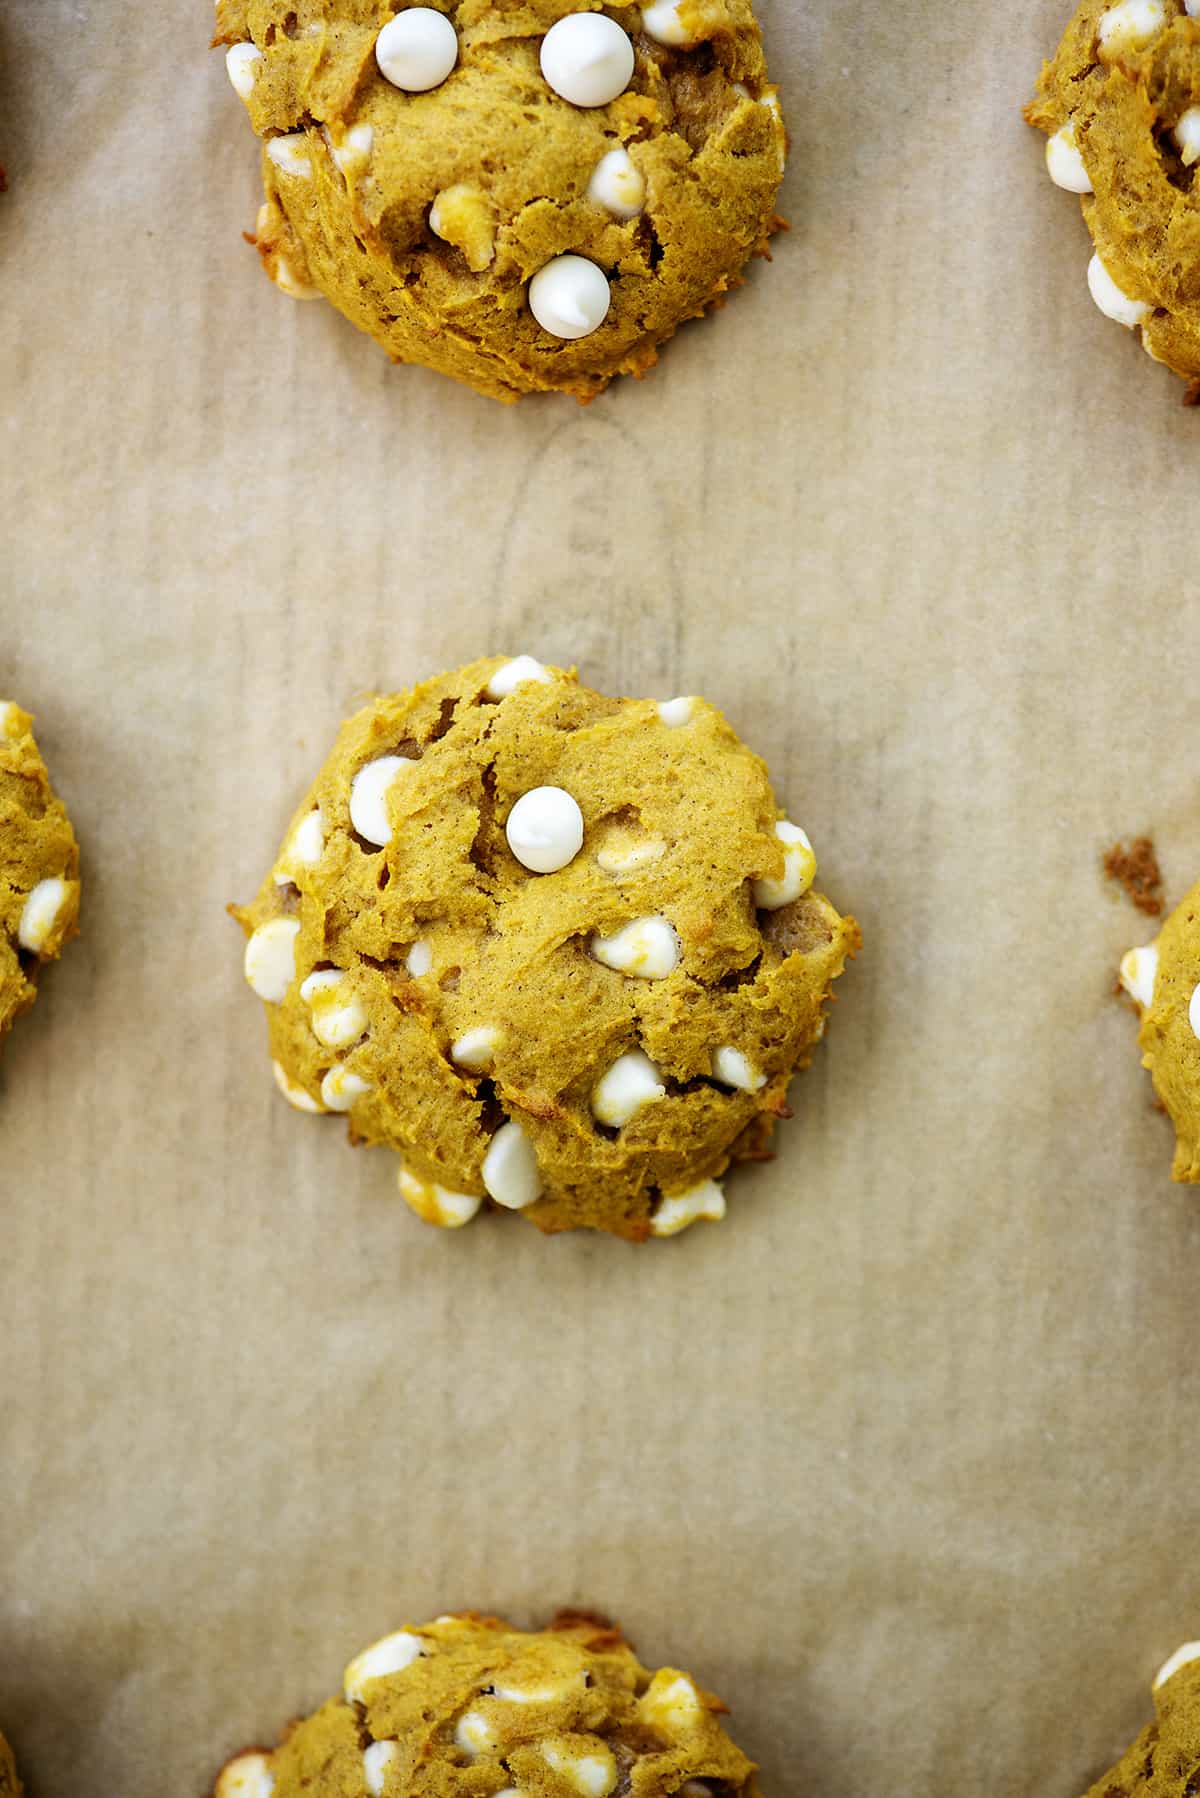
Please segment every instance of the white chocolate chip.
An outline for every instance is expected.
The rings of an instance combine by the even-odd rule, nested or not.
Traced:
[[[363,1774],[368,1793],[374,1798],[382,1798],[385,1785],[386,1770],[396,1758],[399,1752],[398,1744],[392,1740],[382,1740],[371,1743],[363,1753]]]
[[[703,1713],[703,1707],[694,1684],[685,1675],[673,1675],[665,1669],[655,1674],[648,1688],[637,1704],[640,1718],[669,1739],[685,1733],[694,1726]]]
[[[1088,269],[1088,287],[1095,304],[1109,318],[1130,329],[1142,322],[1153,309],[1147,304],[1131,298],[1120,289],[1105,267],[1097,251],[1092,257]]]
[[[314,867],[319,864],[324,854],[325,842],[323,818],[319,808],[308,813],[295,828],[286,842],[275,877],[277,884],[288,884],[295,870]]]
[[[521,684],[528,681],[551,684],[555,678],[546,666],[529,655],[522,655],[507,662],[492,675],[485,689],[487,696],[496,702],[508,696]]]
[[[1200,983],[1193,990],[1189,1004],[1188,1018],[1191,1029],[1195,1037],[1200,1040]]]
[[[742,1051],[733,1045],[718,1047],[712,1058],[713,1078],[721,1085],[749,1093],[758,1092],[767,1083],[767,1076],[756,1070]]]
[[[1055,184],[1064,190],[1078,194],[1089,194],[1093,192],[1093,186],[1077,144],[1074,121],[1070,120],[1048,139],[1045,152],[1048,173]]]
[[[287,296],[297,300],[315,300],[321,297],[320,290],[313,284],[302,278],[297,274],[288,258],[281,253],[276,253],[268,266],[272,280]]]
[[[426,1222],[441,1228],[456,1229],[465,1226],[476,1216],[482,1203],[481,1197],[454,1192],[435,1183],[422,1180],[403,1167],[398,1174],[398,1184],[401,1195],[413,1211]]]
[[[773,115],[778,129],[778,148],[777,153],[778,165],[781,175],[786,172],[788,156],[787,134],[783,119],[781,103],[776,90],[762,96],[758,103]]]
[[[339,1063],[330,1068],[322,1079],[321,1088],[321,1098],[328,1110],[340,1113],[349,1112],[357,1100],[373,1091],[369,1083]]]
[[[272,1064],[273,1075],[278,1089],[282,1095],[294,1109],[307,1114],[320,1114],[324,1108],[303,1087],[293,1080],[281,1063],[273,1059]]]
[[[464,1713],[459,1719],[455,1729],[454,1738],[456,1745],[473,1760],[485,1754],[495,1753],[499,1746],[499,1739],[491,1722],[481,1711],[471,1710]]]
[[[666,978],[678,966],[681,956],[681,947],[678,935],[670,921],[660,914],[635,919],[611,936],[594,936],[588,946],[592,957],[615,971],[645,979]]]
[[[1166,17],[1163,0],[1120,0],[1101,15],[1098,28],[1098,44],[1101,61],[1143,49],[1165,25]]]
[[[776,822],[775,835],[784,846],[784,873],[780,879],[760,878],[754,882],[754,901],[756,906],[765,910],[779,909],[807,893],[816,875],[817,865],[810,841],[804,831],[789,821]]]
[[[311,160],[308,153],[306,133],[298,132],[270,138],[266,145],[268,157],[283,174],[309,180],[312,173]]]
[[[356,178],[364,170],[370,159],[374,141],[374,131],[370,124],[359,124],[346,131],[341,141],[333,147],[332,154],[336,165],[349,182]]]
[[[332,968],[311,973],[301,984],[300,996],[311,1008],[313,1033],[324,1046],[335,1049],[345,1048],[358,1041],[367,1030],[369,1019],[365,1008],[353,992],[343,971]]]
[[[226,67],[229,80],[234,90],[244,102],[250,99],[264,58],[261,50],[250,41],[231,45],[226,52]]]
[[[1159,953],[1157,942],[1129,950],[1122,960],[1120,967],[1120,980],[1123,987],[1143,1009],[1148,1009],[1152,1003],[1159,961]]]
[[[388,755],[371,761],[358,770],[351,784],[349,810],[351,822],[357,834],[376,847],[383,847],[392,841],[393,831],[388,812],[387,797],[392,786],[402,773],[415,765],[411,760],[395,755]]]
[[[414,978],[422,978],[431,972],[433,963],[432,946],[428,940],[423,938],[416,941],[410,949],[405,964],[407,972]]]
[[[31,889],[24,903],[18,927],[18,941],[22,949],[34,954],[43,954],[59,923],[70,896],[70,888],[64,878],[52,877],[40,881]]]
[[[1153,1682],[1155,1692],[1184,1667],[1200,1659],[1200,1641],[1193,1641],[1184,1644],[1171,1655],[1159,1670]]]
[[[480,189],[468,183],[455,183],[437,193],[430,210],[429,225],[434,234],[460,251],[472,272],[481,273],[491,265],[495,258],[496,215],[492,203]]]
[[[660,720],[670,728],[677,728],[687,725],[693,718],[696,700],[693,696],[684,696],[667,701],[659,702],[657,708]]]
[[[634,74],[635,58],[631,38],[615,20],[596,12],[575,12],[560,18],[544,36],[540,56],[541,70],[549,87],[564,100],[583,109],[607,105],[625,91]]]
[[[277,1004],[283,1000],[295,976],[295,954],[300,925],[297,919],[279,917],[269,920],[255,930],[247,942],[244,954],[244,972],[246,980],[258,997],[268,1003]]]
[[[674,1236],[700,1220],[719,1221],[726,1216],[726,1203],[722,1189],[714,1180],[708,1180],[682,1194],[663,1198],[651,1219],[651,1233],[659,1237]]]
[[[661,838],[641,836],[629,831],[616,831],[611,834],[596,854],[596,863],[607,873],[618,876],[632,873],[661,859],[668,845]]]
[[[511,852],[523,866],[537,874],[559,872],[574,860],[583,844],[584,822],[578,803],[570,794],[558,787],[542,786],[524,793],[512,807],[504,828]]]
[[[1181,116],[1173,130],[1173,137],[1180,151],[1183,164],[1190,167],[1200,160],[1200,106],[1194,106],[1187,109]]]
[[[642,25],[647,34],[657,42],[673,47],[691,47],[695,41],[682,21],[680,0],[656,0],[655,4],[642,7]]]
[[[530,308],[539,325],[549,334],[562,340],[577,340],[591,335],[603,325],[611,305],[611,290],[605,272],[589,259],[572,254],[563,254],[551,260],[530,280],[528,292]]]
[[[563,1684],[521,1688],[497,1684],[493,1688],[492,1696],[499,1701],[518,1704],[555,1702],[571,1695]],[[586,1682],[587,1674],[579,1676]]]
[[[666,1096],[666,1090],[657,1067],[642,1051],[630,1051],[620,1056],[595,1085],[591,1097],[591,1110],[598,1122],[608,1127],[619,1129],[629,1122],[642,1106]]]
[[[268,1757],[261,1753],[249,1753],[237,1757],[224,1768],[217,1781],[214,1798],[270,1798],[275,1784]]]
[[[597,164],[589,181],[588,196],[619,219],[627,221],[639,215],[644,209],[646,197],[646,180],[623,147],[608,152]]]
[[[451,1048],[451,1058],[458,1065],[474,1073],[485,1073],[492,1065],[496,1049],[500,1040],[500,1032],[496,1027],[484,1025],[472,1028],[455,1040]]]
[[[8,701],[0,701],[0,735],[8,735],[15,722],[16,707],[14,702]]]
[[[541,1752],[548,1766],[568,1782],[585,1798],[607,1798],[617,1783],[618,1773],[614,1756],[599,1741],[594,1749],[590,1740],[587,1749],[583,1750],[573,1747],[562,1747],[552,1742],[541,1744]]]
[[[313,866],[319,864],[324,852],[324,831],[322,815],[318,807],[300,823],[293,835],[289,851],[292,859],[305,866]]]
[[[398,1631],[376,1642],[363,1651],[346,1666],[343,1676],[344,1695],[347,1703],[366,1703],[365,1688],[369,1682],[395,1674],[406,1669],[425,1653],[427,1646],[424,1639],[408,1631]]]
[[[430,7],[411,7],[386,22],[378,36],[375,49],[376,61],[381,73],[390,84],[405,92],[422,93],[440,86],[456,67],[459,54],[458,38],[452,22],[442,13]]]
[[[533,1145],[518,1123],[510,1120],[498,1130],[492,1140],[482,1166],[482,1180],[491,1198],[502,1207],[511,1210],[523,1210],[536,1201],[541,1194],[541,1181]]]

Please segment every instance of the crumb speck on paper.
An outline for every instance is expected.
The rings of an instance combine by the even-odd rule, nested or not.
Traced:
[[[1144,914],[1157,917],[1163,914],[1162,878],[1152,838],[1143,836],[1133,839],[1127,847],[1118,841],[1103,854],[1102,863],[1105,876],[1121,886],[1130,902]]]

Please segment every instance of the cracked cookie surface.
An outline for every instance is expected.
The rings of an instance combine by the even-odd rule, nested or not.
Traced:
[[[1047,166],[1054,182],[1079,196],[1095,252],[1087,278],[1092,297],[1109,318],[1140,332],[1146,352],[1194,384],[1200,375],[1200,190],[1195,182],[1200,154],[1200,16],[1200,0],[1082,0],[1053,59],[1044,66],[1034,102],[1025,110],[1029,122],[1048,135]]]
[[[383,75],[376,46],[397,9],[383,0],[218,0],[216,41],[229,47],[229,72],[263,144],[265,194],[255,237],[268,273],[295,298],[322,295],[399,361],[424,363],[503,401],[541,390],[561,390],[588,400],[620,372],[643,374],[680,323],[703,312],[737,281],[748,258],[767,247],[786,153],[786,135],[750,0],[680,0],[667,6],[614,4],[589,14],[560,0],[459,0],[436,9],[401,8],[396,17],[433,10],[452,23],[458,59],[447,77],[428,92],[403,91]],[[574,105],[550,87],[541,49],[552,26],[600,16],[629,44],[633,75],[604,105]],[[552,303],[535,317],[529,285],[550,270],[584,310]]]
[[[1200,1660],[1200,1644],[1190,1642],[1174,1654],[1159,1672],[1154,1685],[1155,1721],[1146,1727],[1123,1758],[1085,1794],[1085,1798],[1193,1798],[1200,1775]]]
[[[0,700],[0,1043],[17,1017],[34,1003],[40,971],[76,933],[79,902],[79,856],[75,836],[63,804],[56,798],[32,733],[32,718],[12,702]]]
[[[812,1058],[832,984],[859,943],[857,926],[811,887],[816,863],[803,832],[781,818],[765,767],[710,704],[693,698],[660,703],[602,697],[562,670],[493,657],[370,704],[345,724],[253,905],[235,911],[247,934],[246,975],[265,1008],[280,1090],[301,1110],[348,1112],[352,1138],[399,1152],[401,1194],[430,1223],[461,1225],[485,1204],[519,1211],[546,1232],[589,1226],[640,1241],[725,1212],[718,1179],[732,1161],[762,1156],[794,1073]],[[520,856],[553,864],[537,873]]]
[[[1140,1016],[1139,1045],[1157,1094],[1175,1127],[1177,1139],[1172,1178],[1180,1182],[1200,1182],[1200,886],[1198,882],[1151,942],[1129,951],[1121,963],[1121,983],[1137,1005]]]
[[[214,1798],[448,1798],[758,1798],[754,1765],[733,1743],[718,1720],[725,1707],[675,1668],[649,1673],[617,1630],[601,1620],[567,1613],[544,1631],[522,1632],[496,1618],[467,1614],[405,1629],[371,1646],[345,1669],[342,1695],[293,1727],[273,1752],[249,1751],[226,1765]]]

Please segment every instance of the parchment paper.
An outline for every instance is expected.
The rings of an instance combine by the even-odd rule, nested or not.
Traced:
[[[684,332],[655,375],[581,410],[563,398],[502,409],[425,372],[397,370],[331,312],[277,295],[238,236],[257,208],[257,153],[196,0],[6,0],[0,13],[0,135],[12,189],[0,206],[0,688],[30,707],[85,853],[84,931],[9,1042],[0,1078],[0,1711],[36,1798],[201,1796],[221,1759],[332,1692],[349,1655],[399,1623],[473,1604],[533,1623],[564,1603],[615,1614],[649,1660],[680,1663],[722,1694],[773,1798],[1075,1798],[1148,1716],[1152,1671],[1197,1625],[1200,1199],[1168,1184],[1170,1144],[1111,983],[1120,951],[1154,933],[1099,877],[1098,854],[1118,834],[1153,832],[1175,900],[1200,870],[1197,748],[1196,413],[1086,294],[1087,239],[1074,200],[1052,188],[1018,110],[1068,14],[1067,0],[761,1],[795,142],[784,202],[794,228],[719,318]],[[395,1197],[393,1163],[279,1101],[225,901],[251,895],[294,803],[356,699],[497,648],[572,663],[602,690],[707,693],[765,756],[820,853],[822,886],[863,922],[866,944],[773,1164],[730,1181],[731,1220],[649,1249],[538,1235],[504,1217],[449,1237],[421,1227]]]

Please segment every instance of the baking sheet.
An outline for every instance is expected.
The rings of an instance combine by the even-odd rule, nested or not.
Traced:
[[[1198,1623],[1195,1302],[1200,1204],[1167,1182],[1170,1148],[1111,982],[1119,952],[1154,932],[1098,875],[1098,854],[1116,834],[1152,831],[1175,899],[1197,874],[1195,473],[1200,417],[1086,297],[1086,232],[1018,116],[1067,0],[760,5],[796,143],[784,198],[794,229],[717,320],[685,331],[654,376],[583,409],[554,397],[503,410],[422,371],[396,370],[331,312],[276,295],[237,235],[256,212],[256,153],[196,2],[6,0],[0,16],[0,132],[12,190],[0,207],[0,687],[28,705],[83,842],[85,930],[10,1041],[0,1072],[0,1712],[37,1798],[203,1792],[221,1758],[331,1692],[350,1653],[400,1622],[474,1604],[532,1623],[563,1603],[616,1614],[648,1659],[682,1663],[723,1694],[774,1798],[1075,1798],[1148,1715],[1150,1675]],[[502,1217],[449,1237],[422,1228],[394,1198],[394,1165],[278,1101],[226,900],[249,896],[340,719],[358,699],[496,648],[575,663],[601,689],[707,693],[765,756],[820,853],[823,887],[861,919],[867,941],[773,1165],[736,1176],[728,1224],[638,1252],[604,1240],[546,1240]]]

